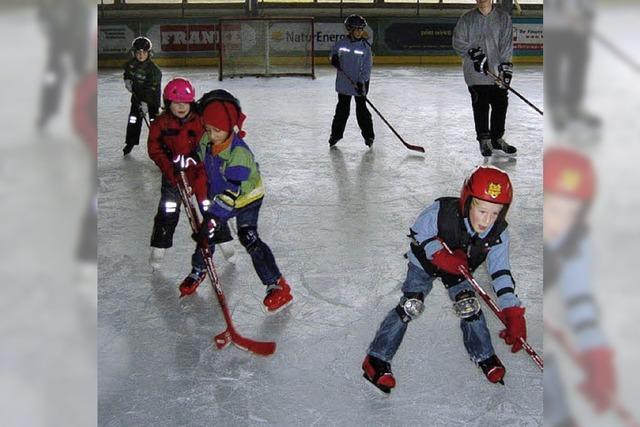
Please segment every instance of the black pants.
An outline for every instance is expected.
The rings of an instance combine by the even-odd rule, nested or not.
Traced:
[[[589,37],[574,31],[564,30],[545,30],[545,39],[548,44],[548,48],[545,52],[544,67],[544,78],[545,106],[550,107],[552,116],[556,111],[564,109],[571,115],[577,111],[581,104],[584,96],[585,83],[590,51],[589,44]]]
[[[181,199],[178,188],[171,185],[167,179],[163,176],[161,186],[161,197],[158,206],[156,215],[154,218],[154,224],[151,239],[150,246],[158,248],[168,248],[172,247],[174,233],[179,220]]]
[[[154,223],[150,243],[150,247],[161,248],[171,248],[173,243],[173,238],[176,227],[179,221],[181,200],[178,188],[171,185],[167,179],[163,175],[161,186],[161,196],[154,219]],[[227,222],[221,224],[215,235],[215,239],[213,243],[222,243],[234,240]]]
[[[347,120],[350,114],[351,95],[345,95],[338,93],[338,100],[332,124],[331,133],[331,139],[342,139]],[[356,116],[358,124],[361,130],[361,134],[364,139],[372,139],[375,137],[373,129],[372,117],[370,112],[367,107],[365,97],[359,96],[355,96],[356,110]]]
[[[142,126],[144,119],[142,113],[138,104],[132,101],[128,120],[128,124],[127,126],[125,144],[128,145],[138,145]],[[152,106],[149,106],[149,120],[151,121],[155,119],[157,109],[152,108]]]
[[[499,88],[497,85],[476,85],[468,87],[471,95],[474,118],[477,140],[490,139],[494,141],[503,137],[505,130],[505,121],[508,104],[508,90]]]

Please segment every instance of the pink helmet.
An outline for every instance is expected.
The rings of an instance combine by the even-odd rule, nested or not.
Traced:
[[[190,103],[195,101],[195,90],[191,84],[187,79],[178,77],[173,79],[168,82],[164,89],[163,95],[163,99],[174,102],[183,103]]]

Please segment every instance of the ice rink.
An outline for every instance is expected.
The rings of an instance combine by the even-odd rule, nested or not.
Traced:
[[[276,354],[263,359],[232,347],[217,351],[211,338],[226,327],[209,282],[202,283],[197,295],[179,299],[177,286],[189,271],[193,246],[187,221],[182,217],[161,271],[153,273],[148,264],[150,235],[160,192],[160,171],[146,154],[146,129],[139,145],[127,159],[122,156],[129,101],[120,70],[99,71],[99,265],[99,343],[99,426],[305,425],[424,425],[437,426],[542,425],[542,374],[524,352],[514,355],[498,336],[501,325],[485,306],[485,311],[496,351],[507,368],[506,386],[491,384],[468,358],[449,298],[439,280],[425,303],[425,313],[412,323],[392,365],[398,384],[390,396],[383,396],[362,379],[360,364],[380,321],[398,301],[406,270],[407,233],[419,212],[437,197],[458,195],[465,175],[483,161],[475,138],[470,97],[459,66],[374,67],[369,98],[409,143],[425,146],[425,156],[407,150],[372,111],[376,138],[372,151],[365,147],[356,124],[354,104],[343,140],[331,151],[326,143],[337,98],[334,88],[334,70],[320,66],[316,79],[288,78],[218,80],[215,69],[164,69],[163,82],[180,75],[193,81],[199,94],[220,87],[238,96],[247,115],[245,139],[258,158],[267,189],[259,230],[293,289],[294,304],[276,315],[268,316],[260,309],[264,292],[248,256],[236,240],[237,263],[235,267],[216,253],[215,259],[238,332],[250,338],[277,341]],[[527,309],[529,343],[542,355],[542,117],[511,94],[505,138],[519,149],[517,161],[495,158],[491,162],[510,173],[516,197],[509,211],[512,268],[518,294]],[[542,65],[516,65],[512,86],[542,108]],[[485,267],[478,270],[477,279],[490,289]]]

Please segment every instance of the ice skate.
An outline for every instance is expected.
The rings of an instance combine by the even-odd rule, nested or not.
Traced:
[[[180,293],[180,297],[186,296],[195,293],[198,287],[204,280],[206,276],[206,270],[201,270],[193,268],[191,272],[183,281],[179,286]]]
[[[234,246],[233,241],[228,241],[230,242],[220,243],[217,245],[226,261],[232,264],[236,264],[236,252]]]
[[[165,253],[166,249],[164,248],[160,248],[152,247],[149,259],[149,264],[154,271],[161,268]]]
[[[123,151],[123,155],[126,156],[131,152],[134,146],[135,145],[129,144],[125,144],[125,145],[122,151]]]
[[[263,301],[267,313],[275,313],[283,309],[290,304],[293,299],[290,286],[282,276],[281,276],[276,283],[267,287],[267,294]]]
[[[390,363],[385,362],[371,355],[367,355],[364,360],[362,366],[364,372],[363,377],[372,384],[384,393],[389,394],[391,390],[395,387],[396,382],[391,371]]]
[[[332,148],[339,142],[341,138],[338,138],[330,137],[329,141],[328,141],[330,149],[331,148]]]
[[[479,141],[479,146],[481,154],[483,157],[487,158],[491,157],[492,153],[491,144],[491,140],[487,139],[483,139]]]
[[[492,151],[496,154],[504,156],[513,157],[517,156],[517,149],[506,142],[503,138],[500,138],[492,142]]]
[[[495,383],[499,383],[504,385],[504,380],[503,380],[506,370],[504,366],[495,354],[484,361],[478,362],[478,366],[480,367],[487,378],[490,382]]]

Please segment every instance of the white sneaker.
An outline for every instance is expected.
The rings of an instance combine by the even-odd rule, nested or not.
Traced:
[[[166,249],[164,248],[158,248],[152,247],[151,254],[150,253],[149,263],[153,270],[155,270],[160,269],[165,253]]]

